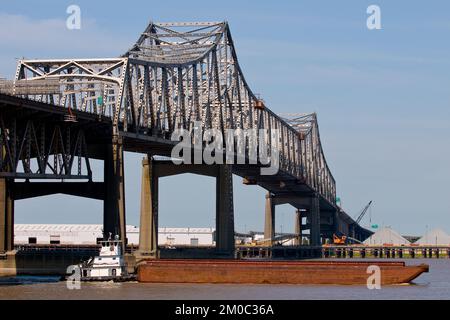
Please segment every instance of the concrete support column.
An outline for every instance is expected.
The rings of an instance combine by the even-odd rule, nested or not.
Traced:
[[[275,237],[275,207],[272,196],[271,195],[269,191],[266,195],[265,206],[265,218],[264,237],[269,245],[270,247],[273,243],[273,241]]]
[[[234,254],[234,248],[235,244],[234,235],[234,218],[233,195],[232,170],[230,165],[218,165],[218,169],[216,181],[216,250],[230,255]]]
[[[310,213],[311,219],[310,240],[310,244],[313,246],[320,246],[321,244],[321,240],[320,219],[320,205],[319,198],[318,194],[315,194],[311,199]]]
[[[14,200],[13,200],[10,188],[8,186],[9,182],[2,178],[0,180],[0,253],[5,253],[5,252],[13,250],[14,244]]]
[[[7,251],[14,250],[14,200],[12,196],[11,191],[7,192],[6,213],[6,220],[7,230],[6,247]]]
[[[116,197],[116,193],[114,173],[113,152],[112,144],[106,145],[104,165],[104,178],[105,196],[103,204],[103,227],[104,239],[107,240],[111,234],[112,238],[113,236],[119,233],[118,226],[118,213]]]
[[[295,219],[294,224],[295,230],[295,234],[297,237],[294,242],[295,245],[301,245],[302,235],[301,225],[302,219],[301,213],[300,209],[297,209],[295,213]]]
[[[125,201],[125,188],[124,165],[124,154],[122,141],[119,139],[113,143],[113,158],[114,162],[115,182],[118,198],[116,199],[118,211],[119,221],[119,236],[122,241],[123,245],[123,253],[127,243],[126,232],[126,224]]]
[[[151,255],[158,258],[158,178],[155,172],[151,157],[149,156],[143,159],[142,164],[141,191],[140,225],[139,244],[139,253],[144,256],[147,255]]]
[[[115,137],[113,143],[107,146],[104,167],[105,194],[104,207],[104,236],[105,238],[109,237],[110,232],[113,236],[118,235],[123,242],[123,249],[125,249],[126,241],[125,191],[124,170],[123,145],[121,139]]]
[[[339,214],[339,209],[336,209],[334,213],[333,219],[334,232],[332,233],[337,234],[340,232]]]

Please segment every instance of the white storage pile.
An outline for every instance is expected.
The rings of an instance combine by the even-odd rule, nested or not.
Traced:
[[[364,244],[369,245],[409,245],[410,243],[408,240],[403,237],[397,232],[389,227],[385,227],[377,231],[370,237],[363,242]]]
[[[418,240],[414,243],[421,245],[437,245],[446,246],[450,245],[450,236],[445,232],[441,229],[437,228],[426,233]]]

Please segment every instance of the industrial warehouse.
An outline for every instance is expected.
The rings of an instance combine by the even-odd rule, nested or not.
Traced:
[[[15,224],[14,229],[14,243],[18,245],[33,244],[43,245],[48,244],[77,245],[91,245],[103,240],[103,226],[99,224]],[[389,227],[384,227],[377,231],[362,243],[367,246],[407,246],[413,244],[417,246],[450,246],[450,236],[444,231],[440,229],[435,229],[428,231],[421,237],[412,237],[417,241],[411,241],[402,236],[397,232]],[[206,227],[188,227],[184,228],[162,227],[158,229],[158,241],[159,245],[164,247],[179,246],[187,246],[198,247],[205,246],[209,247],[215,245],[215,229]],[[262,232],[250,232],[247,234],[235,234],[236,244],[252,244],[264,242],[264,237]],[[127,243],[130,245],[139,245],[139,227],[130,225],[127,225]],[[295,244],[294,237],[296,236],[292,234],[277,234],[276,239],[280,239],[275,242],[279,245],[290,246]],[[308,241],[307,237],[303,237],[302,242]]]
[[[16,245],[33,244],[63,244],[70,245],[74,244],[87,245],[96,244],[103,239],[103,226],[94,224],[15,224],[14,229],[14,241]],[[214,228],[167,228],[161,227],[158,231],[158,242],[163,246],[181,245],[198,246],[210,246],[214,244]],[[127,242],[131,245],[139,245],[139,228],[131,225],[127,225]]]

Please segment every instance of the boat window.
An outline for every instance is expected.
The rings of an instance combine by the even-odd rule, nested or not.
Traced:
[[[60,244],[60,235],[50,235],[50,244]]]
[[[173,245],[175,242],[175,238],[173,237],[166,237],[166,244],[169,245]]]

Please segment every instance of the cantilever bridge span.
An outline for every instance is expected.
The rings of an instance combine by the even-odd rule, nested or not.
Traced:
[[[189,172],[217,177],[216,198],[216,242],[219,252],[231,252],[234,246],[232,173],[242,176],[245,184],[258,184],[267,190],[265,220],[265,237],[273,240],[275,233],[275,205],[288,203],[296,207],[296,232],[300,235],[309,229],[310,244],[319,246],[321,239],[329,238],[337,231],[363,238],[369,234],[336,205],[336,184],[328,166],[322,149],[316,114],[279,116],[266,107],[264,102],[252,92],[239,65],[229,27],[226,22],[198,22],[194,23],[150,23],[134,45],[120,58],[19,60],[14,80],[0,82],[0,144],[1,227],[0,251],[11,250],[14,200],[60,192],[104,200],[104,231],[125,237],[125,197],[123,167],[123,151],[130,151],[148,154],[143,162],[141,205],[141,227],[140,252],[145,255],[155,255],[157,251],[158,201],[158,177]],[[262,139],[256,139],[256,150],[264,150],[267,154],[276,153],[279,158],[279,171],[273,175],[260,175],[261,163],[251,164],[247,162],[237,164],[195,165],[191,164],[175,165],[171,162],[152,160],[155,155],[170,156],[172,148],[178,142],[170,140],[172,133],[180,128],[188,131],[214,129],[224,134],[226,130],[263,130]],[[104,182],[93,182],[89,159],[100,159],[104,161]],[[32,179],[65,179],[59,182],[28,182]],[[247,160],[251,158],[248,137],[243,152]],[[277,137],[270,134],[275,128],[280,133]],[[232,150],[236,155],[238,146],[233,145]],[[223,149],[228,148],[227,141],[223,141]],[[197,138],[191,134],[192,143]]]

